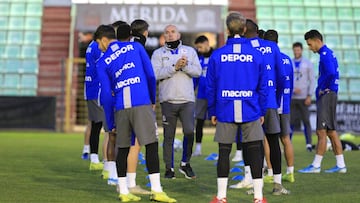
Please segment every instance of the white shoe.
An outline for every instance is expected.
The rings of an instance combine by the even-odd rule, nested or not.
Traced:
[[[240,182],[236,184],[232,185],[231,184],[229,188],[237,189],[246,188],[253,188],[253,183],[249,180],[243,179],[245,180],[243,180]]]

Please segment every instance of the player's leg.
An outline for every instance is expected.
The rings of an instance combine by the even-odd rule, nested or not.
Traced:
[[[195,132],[196,142],[195,151],[193,154],[193,156],[200,156],[201,154],[201,146],[203,134],[203,129],[206,117],[207,117],[207,100],[203,99],[197,99],[195,105],[195,113],[196,123]]]
[[[264,145],[263,143],[264,149],[264,165],[266,166],[265,168],[267,172],[266,176],[264,176],[264,183],[273,183],[274,181],[273,182],[274,177],[273,170],[270,157],[270,148],[269,143],[266,137],[264,137]]]
[[[282,179],[287,181],[289,182],[293,182],[295,181],[294,174],[294,156],[293,147],[292,143],[290,139],[290,135],[289,135],[291,130],[290,127],[290,115],[288,114],[282,114],[280,115],[281,129],[281,134],[280,139],[284,147],[284,152],[285,158],[287,165],[287,171],[285,175],[283,175]]]
[[[82,157],[83,160],[87,160],[89,159],[90,149],[90,137],[91,125],[91,121],[88,121],[87,125],[85,129],[84,136],[84,144],[83,148]]]
[[[246,159],[249,164],[251,170],[251,174],[253,178],[253,184],[254,200],[264,200],[263,193],[263,171],[264,149],[263,143],[264,135],[263,130],[260,123],[260,119],[256,121],[240,125],[243,133],[243,150],[247,152],[243,154],[246,155]]]
[[[214,142],[218,142],[219,150],[219,154],[217,166],[217,194],[210,203],[220,202],[222,201],[226,202],[228,178],[230,166],[230,158],[229,158],[231,151],[233,141],[234,142],[238,129],[238,125],[234,123],[227,123],[217,122],[215,135]]]
[[[166,102],[162,103],[161,102],[162,118],[163,118],[162,122],[164,131],[163,152],[163,160],[164,158],[166,172],[165,173],[165,178],[171,178],[169,179],[175,178],[174,165],[173,160],[174,156],[174,152],[173,145],[175,136],[177,120],[177,105]]]
[[[133,116],[130,118],[133,129],[137,137],[138,141],[140,145],[145,145],[145,149],[146,165],[148,170],[151,187],[151,193],[150,200],[162,202],[176,202],[176,200],[168,196],[163,190],[161,186],[160,179],[159,157],[158,154],[158,139],[156,133],[157,129],[156,120],[151,106],[149,105],[147,106],[143,106],[132,108],[133,112]]]
[[[308,107],[309,106],[306,106],[304,102],[303,102],[299,104],[300,110],[299,112],[304,125],[304,132],[306,143],[306,147],[308,151],[312,151],[312,130],[310,120],[310,113]],[[303,101],[302,99],[301,101]]]
[[[192,150],[194,142],[194,116],[193,118],[194,112],[194,103],[192,102],[187,102],[189,103],[181,104],[181,105],[179,113],[179,117],[183,127],[183,133],[186,138],[184,143],[182,160],[181,161],[179,171],[188,179],[192,179],[196,178],[196,176],[190,164],[191,154],[192,156]]]
[[[243,161],[242,143],[242,133],[240,129],[240,127],[237,133],[236,140],[236,151],[234,156],[232,160],[234,162],[238,162]]]

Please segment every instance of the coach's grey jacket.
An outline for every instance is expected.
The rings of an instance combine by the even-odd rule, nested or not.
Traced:
[[[189,102],[195,102],[194,86],[192,77],[199,77],[201,73],[202,69],[196,52],[192,47],[180,44],[176,50],[172,50],[164,46],[155,50],[152,56],[151,60],[157,80],[159,81],[159,97],[160,103],[164,102],[177,103],[177,104]],[[180,71],[175,71],[175,63],[183,56],[187,56],[188,64]]]
[[[313,65],[309,60],[303,57],[302,58],[298,60],[294,59],[291,61],[293,62],[294,80],[293,89],[297,88],[301,89],[301,93],[299,94],[292,94],[292,99],[304,99],[308,96],[312,96],[315,90],[315,78],[314,74]],[[300,61],[299,67],[295,67],[295,61]]]

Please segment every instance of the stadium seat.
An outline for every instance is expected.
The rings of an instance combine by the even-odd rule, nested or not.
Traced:
[[[35,74],[25,74],[21,76],[21,79],[20,88],[37,88],[37,75]]]
[[[272,0],[272,5],[275,6],[287,6],[288,4],[288,0]]]
[[[6,2],[0,2],[0,15],[3,16],[8,16],[9,14],[10,8],[10,4]]]
[[[7,58],[19,58],[20,56],[20,46],[14,45],[7,45],[5,48],[4,57]]]
[[[360,35],[360,21],[356,21],[355,24],[355,28],[356,26],[355,30],[356,34]]]
[[[271,1],[267,0],[255,0],[255,5],[258,6],[270,6],[271,5]]]
[[[24,27],[24,18],[22,17],[14,16],[9,18],[8,27],[11,30],[22,30]]]
[[[41,28],[41,18],[37,17],[27,17],[25,20],[25,29],[28,30],[40,30]]]
[[[306,19],[309,20],[320,20],[321,18],[321,9],[318,7],[306,7],[305,14]]]
[[[323,7],[335,7],[336,6],[335,1],[336,0],[327,0],[323,1],[325,0],[320,0],[320,6]]]
[[[280,6],[277,6],[273,7],[273,13],[274,19],[278,20],[279,19],[284,20],[288,20],[289,18],[289,11],[288,7]]]
[[[324,37],[324,41],[327,45],[329,48],[333,49],[337,48],[341,48],[342,46],[341,47],[340,36],[338,35],[325,35]]]
[[[319,0],[304,0],[304,6],[319,6]]]
[[[23,32],[21,31],[9,31],[7,37],[7,43],[10,44],[23,44]]]
[[[3,30],[0,30],[0,44],[6,44],[7,40],[7,32]]]
[[[360,79],[349,79],[349,92],[352,93],[360,93],[360,87],[359,89],[360,85]]]
[[[291,35],[281,34],[283,35],[279,35],[278,44],[279,47],[283,50],[283,49],[287,49],[292,48],[292,44]]]
[[[11,96],[16,96],[20,95],[20,92],[18,88],[17,87],[15,88],[6,88],[2,89],[2,93],[1,93],[2,95]]]
[[[360,64],[358,63],[350,63],[346,65],[343,66],[346,68],[346,71],[344,76],[349,77],[353,77],[360,76]]]
[[[340,33],[343,34],[354,34],[355,32],[355,27],[353,21],[341,21],[339,22],[340,26]]]
[[[342,35],[342,48],[347,49],[353,49],[358,47],[356,47],[357,45],[357,40],[355,35]]]
[[[274,27],[274,24],[272,20],[259,20],[259,25],[258,23],[259,29],[262,29],[266,31],[266,30],[270,29],[274,29],[275,25]]]
[[[39,67],[38,60],[36,59],[26,59],[22,61],[22,67],[21,71],[24,73],[30,73],[37,74],[38,72]]]
[[[289,0],[288,3],[289,7],[297,6],[302,7],[303,5],[303,0]]]
[[[334,7],[322,7],[321,12],[322,19],[326,21],[329,20],[336,20],[337,18],[337,9]]]
[[[352,0],[352,6],[355,7],[360,7],[360,1],[354,0]],[[340,1],[341,1],[342,0],[340,0]]]
[[[37,46],[33,46],[27,45],[22,47],[21,57],[26,59],[27,58],[37,58],[38,54],[38,48]]]
[[[293,20],[291,23],[291,32],[294,34],[303,34],[307,32],[309,30],[306,28],[306,24],[302,21],[297,20]]]
[[[19,75],[17,74],[5,74],[4,81],[4,87],[9,88],[17,88],[19,87],[20,79]]]
[[[17,59],[8,59],[9,60],[6,60],[5,67],[5,71],[6,75],[8,73],[19,73],[19,69],[21,69],[21,61]]]
[[[307,20],[307,26],[308,30],[312,29],[323,30],[322,22],[320,21],[313,20],[309,20],[308,22]]]
[[[36,96],[37,89],[35,88],[27,88],[25,89],[20,89],[20,95],[25,96]]]
[[[303,47],[306,51],[306,46],[307,46],[305,41],[304,38],[304,33],[300,34],[293,34],[292,36],[292,40],[293,44],[295,42],[300,42],[302,43],[304,47]]]
[[[268,20],[273,18],[272,7],[258,6],[256,9],[256,16],[258,20],[262,20],[263,19]]]
[[[298,20],[302,20],[305,19],[305,11],[303,7],[299,6],[294,6],[289,8],[289,15],[290,19]]]
[[[348,89],[347,80],[346,78],[340,78],[339,83],[339,92],[344,93],[348,93]]]
[[[343,61],[346,63],[358,63],[359,61],[359,55],[358,50],[352,49],[350,50],[344,50],[344,56]]]
[[[352,0],[336,0],[336,6],[339,7],[351,7],[352,5]]]
[[[354,8],[353,11],[353,16],[354,20],[360,20],[360,7],[356,8]]]
[[[6,46],[2,44],[0,44],[0,61],[2,61],[5,57],[5,48]]]
[[[25,14],[25,8],[26,4],[24,3],[11,3],[10,8],[10,15],[13,16],[24,16]]]
[[[26,9],[26,15],[29,16],[42,16],[43,10],[43,5],[39,3],[28,3]]]
[[[8,29],[8,17],[6,16],[0,16],[0,28],[1,30],[5,30]]]
[[[324,34],[334,34],[338,33],[338,22],[336,21],[324,21],[323,30],[324,30]]]
[[[289,22],[288,20],[276,20],[275,23],[275,30],[278,30],[276,31],[280,34],[279,35],[283,34],[290,33],[290,29],[291,31],[290,27]]]
[[[353,9],[350,7],[346,7],[342,8],[338,8],[337,11],[338,9],[337,14],[338,15],[337,18],[339,20],[352,20],[353,18]]]
[[[24,44],[29,44],[40,45],[41,32],[37,31],[25,31],[24,36]]]

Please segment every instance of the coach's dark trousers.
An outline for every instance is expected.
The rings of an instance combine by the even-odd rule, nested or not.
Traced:
[[[164,130],[163,154],[163,158],[166,165],[166,169],[174,168],[174,154],[173,146],[176,130],[177,118],[179,118],[182,124],[184,136],[188,137],[183,150],[183,162],[189,162],[192,154],[192,150],[194,139],[194,106],[195,106],[194,102],[190,102],[177,104],[166,102],[161,103],[162,115],[162,122]]]

